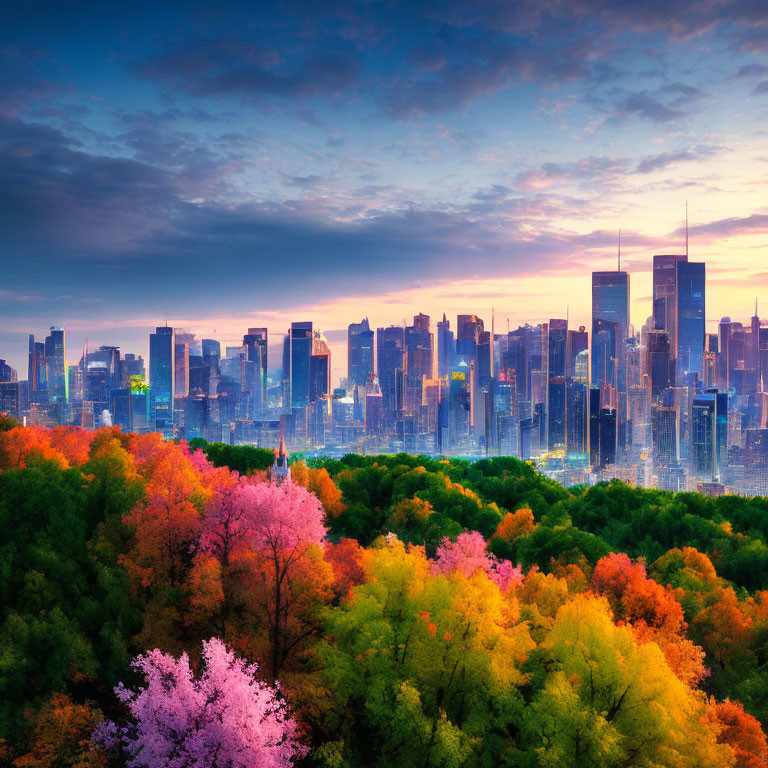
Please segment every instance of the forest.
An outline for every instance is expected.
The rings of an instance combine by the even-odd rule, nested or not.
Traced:
[[[0,767],[153,768],[255,767],[392,768],[641,768],[768,768],[768,499],[661,492],[612,483],[566,489],[539,474],[532,465],[507,457],[471,461],[402,454],[292,460],[290,482],[269,481],[272,451],[100,429],[23,427],[0,415]]]

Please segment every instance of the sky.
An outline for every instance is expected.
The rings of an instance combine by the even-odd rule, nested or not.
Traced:
[[[615,268],[619,229],[623,267],[631,272],[632,319],[638,330],[650,313],[652,254],[684,251],[686,200],[689,211],[690,258],[707,262],[707,319],[712,330],[724,314],[743,320],[752,314],[756,297],[768,317],[768,4],[760,0],[643,0],[440,1],[213,3],[38,3],[33,0],[0,11],[0,355],[26,376],[27,333],[43,337],[50,325],[66,325],[70,362],[76,362],[83,342],[119,344],[124,352],[147,354],[149,329],[164,322],[234,346],[249,326],[268,326],[275,342],[293,320],[313,320],[331,341],[336,375],[344,374],[346,325],[367,315],[373,327],[395,323],[423,311],[435,318],[475,312],[498,330],[569,315],[571,326],[590,323],[590,271]]]

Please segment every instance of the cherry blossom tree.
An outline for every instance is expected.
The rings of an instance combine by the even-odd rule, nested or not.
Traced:
[[[515,584],[522,582],[522,574],[519,566],[514,566],[507,560],[500,560],[487,551],[485,538],[478,531],[461,533],[454,542],[445,537],[437,549],[434,570],[439,573],[448,574],[458,571],[468,578],[479,570],[483,571],[504,592]]]
[[[201,546],[221,561],[225,579],[233,566],[233,557],[243,550],[253,556],[248,558],[250,573],[259,576],[253,580],[250,590],[260,605],[268,627],[271,676],[276,679],[287,658],[316,628],[314,621],[304,620],[312,612],[311,606],[327,592],[329,596],[333,570],[323,561],[320,545],[325,537],[324,510],[318,498],[300,485],[288,482],[278,485],[241,478],[237,485],[210,503],[203,525]],[[226,603],[229,587],[225,587]],[[303,595],[300,602],[295,593]],[[293,590],[300,582],[302,588]]]
[[[177,659],[158,650],[138,656],[133,663],[134,669],[143,675],[147,684],[134,691],[120,685],[115,690],[118,697],[127,707],[132,717],[131,724],[122,728],[109,721],[103,722],[94,734],[94,741],[108,753],[118,747],[128,755],[128,768],[209,768],[214,765],[232,768],[284,768],[308,751],[297,740],[297,727],[279,691],[256,679],[257,666],[237,657],[220,640],[213,638],[203,644],[203,671],[195,678],[186,652]]]

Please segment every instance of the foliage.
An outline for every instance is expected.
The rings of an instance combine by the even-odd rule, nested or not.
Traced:
[[[516,459],[459,460],[406,455],[293,460],[291,483],[270,484],[263,471],[275,458],[271,451],[194,441],[168,442],[156,434],[124,434],[116,427],[87,432],[71,428],[23,428],[8,423],[0,440],[0,765],[94,767],[138,757],[85,746],[90,732],[105,713],[99,733],[129,748],[140,736],[135,705],[152,687],[140,675],[164,669],[178,685],[159,710],[145,709],[148,734],[165,718],[184,717],[206,678],[203,641],[215,636],[223,677],[273,698],[275,713],[291,702],[290,750],[280,758],[314,766],[640,766],[766,766],[764,725],[768,720],[768,508],[766,500],[664,493],[612,483],[566,490]],[[192,726],[152,741],[192,749]],[[111,692],[120,679],[135,691],[122,706]],[[195,741],[208,761],[212,725]],[[298,733],[311,752],[300,755]],[[131,671],[130,658],[147,660]],[[243,659],[260,660],[258,672]]]
[[[180,768],[222,765],[231,768],[250,768],[255,765],[273,768],[290,767],[294,758],[305,753],[297,739],[297,726],[277,692],[256,678],[258,667],[237,657],[219,640],[212,638],[203,644],[203,669],[199,677],[194,677],[187,654],[176,659],[157,650],[137,657],[131,666],[144,677],[145,685],[133,691],[119,685],[115,693],[131,714],[129,723],[118,730],[113,723],[104,723],[95,736],[107,751],[121,745],[129,757],[128,768]]]

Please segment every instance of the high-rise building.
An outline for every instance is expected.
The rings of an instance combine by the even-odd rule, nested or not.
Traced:
[[[679,437],[680,433],[680,412],[676,407],[654,404],[651,408],[651,429],[654,463],[657,469],[662,468],[675,468],[680,457]]]
[[[47,376],[45,360],[45,347],[44,343],[36,342],[33,334],[29,334],[28,382],[28,386],[30,399],[31,403],[47,402]]]
[[[175,354],[176,349],[175,336],[175,329],[167,326],[156,327],[156,332],[150,335],[150,386],[156,425],[157,429],[165,433],[173,432],[174,416],[175,378],[176,371]]]
[[[246,360],[253,364],[253,394],[255,407],[259,409],[264,408],[266,395],[268,366],[268,328],[249,328],[247,333],[243,338],[243,345],[246,351]]]
[[[566,358],[566,376],[573,376],[575,372],[576,362],[580,352],[588,350],[588,333],[584,326],[580,326],[578,330],[568,330],[568,342]]]
[[[453,333],[450,329],[450,324],[443,313],[443,320],[437,323],[437,374],[439,378],[443,378],[449,375],[455,364],[456,347]]]
[[[669,334],[666,330],[657,329],[649,331],[647,337],[646,364],[646,372],[652,403],[660,402],[665,390],[674,384],[674,369],[671,354]]]
[[[668,331],[670,340],[674,338],[675,334],[676,310],[675,312],[676,279],[677,275],[676,266],[678,262],[687,262],[687,255],[654,255],[653,262],[653,311],[654,329]]]
[[[623,271],[592,272],[592,358],[591,387],[600,388],[604,383],[619,391],[626,391],[625,371],[625,344],[629,327],[630,285],[628,272]]]
[[[202,339],[201,345],[203,360],[215,360],[217,364],[221,357],[221,345],[218,340],[210,339]]]
[[[568,456],[581,462],[587,463],[589,459],[589,350],[585,347],[575,356],[572,375],[567,376],[566,441],[566,452]]]
[[[176,335],[174,361],[175,368],[174,385],[175,397],[186,397],[189,393],[189,377],[190,359],[189,342],[185,340],[178,341],[181,334]]]
[[[17,382],[17,371],[9,365],[8,365],[4,359],[0,359],[0,383],[8,383]]]
[[[391,326],[377,329],[377,367],[378,379],[382,395],[382,403],[386,417],[390,418],[396,413],[398,404],[403,397],[398,398],[398,371],[402,374],[405,362],[405,332],[403,327],[397,326]]]
[[[405,406],[409,413],[415,413],[418,409],[422,402],[422,383],[424,379],[431,379],[433,375],[433,337],[430,331],[430,320],[429,316],[421,314],[414,317],[414,324],[404,329],[405,358]]]
[[[66,362],[65,329],[61,326],[50,326],[50,335],[45,338],[45,359],[48,395],[48,399],[51,403],[67,401],[68,384]]]
[[[690,473],[692,478],[708,482],[718,481],[727,462],[728,404],[728,393],[712,390],[694,395],[691,408],[690,453]]]
[[[348,326],[347,350],[348,354],[348,382],[350,389],[365,386],[373,374],[374,368],[374,333],[370,328],[368,318],[364,318],[360,323],[353,323]]]
[[[327,411],[329,407],[331,398],[331,353],[329,345],[323,335],[318,331],[314,331],[312,351],[310,362],[310,378],[309,399],[311,403],[323,401]]]
[[[679,385],[692,377],[702,378],[704,353],[705,331],[705,264],[683,261],[677,261],[676,266],[676,285],[675,308],[676,314],[673,344],[676,361],[676,380]]]
[[[476,359],[476,351],[480,336],[484,329],[483,321],[475,315],[458,315],[457,320],[456,347],[456,353],[457,359],[465,361],[468,365],[474,363]]]
[[[284,341],[283,361],[284,395],[284,407],[294,410],[305,409],[309,401],[310,361],[312,352],[313,334],[312,322],[293,322]]]
[[[568,339],[567,319],[551,319],[548,326],[547,383],[547,440],[548,450],[564,449],[566,444],[566,429],[567,395],[566,378]]]

